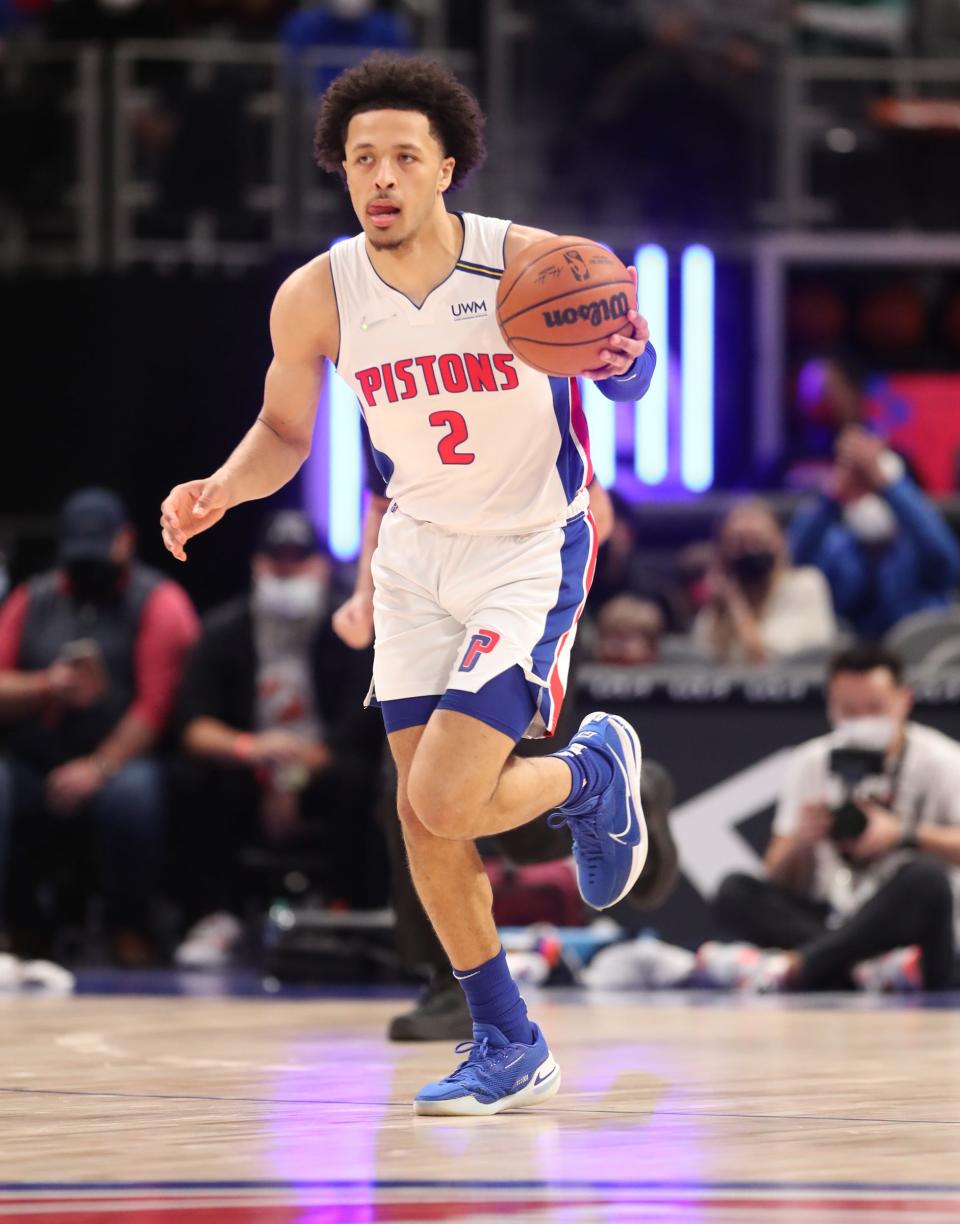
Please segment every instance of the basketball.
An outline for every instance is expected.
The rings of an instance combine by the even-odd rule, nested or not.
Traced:
[[[547,375],[570,376],[605,364],[599,355],[607,340],[625,324],[629,310],[636,308],[635,290],[627,268],[611,251],[594,241],[574,236],[550,236],[522,250],[504,269],[497,295],[497,321],[507,345],[526,363]]]

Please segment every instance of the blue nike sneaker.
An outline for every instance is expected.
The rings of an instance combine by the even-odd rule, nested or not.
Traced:
[[[507,1109],[537,1105],[554,1096],[560,1086],[560,1070],[550,1053],[544,1037],[536,1025],[532,1025],[534,1039],[531,1044],[510,1043],[495,1025],[476,1023],[474,1027],[474,1040],[457,1044],[455,1051],[469,1055],[452,1074],[423,1088],[414,1101],[414,1112],[420,1115],[472,1116],[492,1115]]]
[[[640,794],[641,748],[634,728],[622,717],[596,711],[585,717],[564,753],[598,752],[605,755],[613,767],[613,779],[604,791],[571,800],[549,815],[548,822],[553,828],[567,823],[572,835],[579,891],[585,902],[597,910],[608,908],[624,898],[638,880],[647,857],[648,841]]]

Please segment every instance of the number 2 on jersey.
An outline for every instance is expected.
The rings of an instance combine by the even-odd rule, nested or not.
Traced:
[[[440,439],[437,448],[440,459],[446,465],[462,465],[474,463],[475,453],[456,450],[469,438],[465,419],[460,413],[450,410],[441,410],[432,413],[428,419],[431,427],[448,427],[450,432]]]

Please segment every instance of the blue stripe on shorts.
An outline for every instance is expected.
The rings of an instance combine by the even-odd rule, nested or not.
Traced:
[[[521,668],[517,664],[491,679],[475,693],[449,688],[444,694],[383,701],[379,703],[387,734],[416,726],[426,725],[435,708],[450,709],[470,716],[517,741],[522,738],[534,716],[536,706],[534,696]]]

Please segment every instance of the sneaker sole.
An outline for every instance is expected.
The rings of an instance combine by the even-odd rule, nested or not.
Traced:
[[[517,1092],[493,1102],[484,1103],[471,1096],[446,1100],[426,1101],[414,1100],[414,1114],[422,1116],[490,1116],[509,1109],[530,1107],[539,1105],[554,1097],[560,1088],[561,1075],[559,1066],[548,1052],[546,1059],[537,1067],[534,1079]],[[547,1068],[547,1076],[538,1084],[535,1079]]]
[[[640,876],[647,858],[649,843],[648,833],[640,796],[640,780],[642,753],[639,737],[631,725],[622,717],[594,711],[583,719],[580,725],[581,730],[594,720],[605,719],[613,726],[621,745],[626,770],[629,793],[634,804],[634,808],[640,831],[640,840],[632,849],[633,857],[626,884],[619,895],[602,907],[595,906],[584,897],[584,901],[596,910],[609,908],[623,900],[633,888]]]

